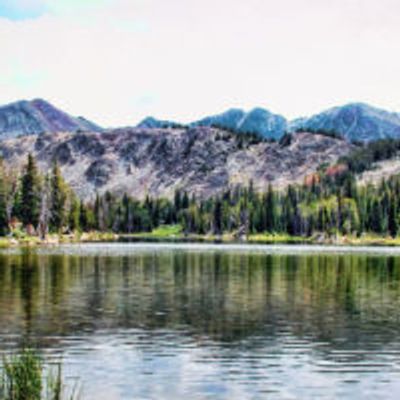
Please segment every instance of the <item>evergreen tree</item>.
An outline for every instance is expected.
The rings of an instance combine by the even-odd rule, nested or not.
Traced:
[[[83,201],[81,202],[80,203],[79,221],[79,225],[82,231],[86,232],[90,230],[91,228],[91,226],[89,224],[88,210]]]
[[[81,228],[80,224],[81,222],[81,214],[80,216],[81,209],[81,205],[78,198],[76,196],[72,196],[69,217],[69,226],[72,231],[79,231]]]
[[[222,223],[222,203],[221,199],[217,197],[215,200],[213,214],[214,229],[214,233],[218,235],[222,233],[223,226]]]
[[[265,200],[265,230],[268,232],[273,232],[277,230],[277,218],[276,201],[275,194],[272,188],[272,184],[269,184],[268,189]]]
[[[66,190],[66,186],[61,174],[61,172],[58,165],[56,161],[53,166],[52,173],[50,180],[50,229],[55,232],[60,230],[64,226],[66,217],[66,203],[67,197]]]
[[[6,235],[9,231],[8,223],[7,206],[7,199],[5,183],[4,176],[4,172],[2,166],[0,166],[0,236],[2,236]]]
[[[29,154],[27,163],[24,174],[21,181],[21,189],[19,209],[21,219],[24,225],[32,224],[35,228],[38,225],[40,212],[40,199],[41,193],[40,180],[38,171],[35,160],[31,154]]]

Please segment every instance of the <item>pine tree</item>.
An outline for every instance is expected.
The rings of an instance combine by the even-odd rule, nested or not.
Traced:
[[[94,208],[95,224],[95,229],[96,229],[100,231],[104,231],[105,229],[104,217],[103,202],[101,197],[97,192],[96,196]]]
[[[220,198],[216,198],[215,200],[213,213],[213,217],[214,233],[218,235],[222,233],[223,226],[222,225],[222,202]]]
[[[46,176],[42,190],[40,209],[39,223],[38,230],[40,237],[43,241],[45,239],[49,229],[49,225],[50,209],[49,205],[50,189],[50,177]]]
[[[91,227],[89,225],[88,211],[83,201],[80,203],[79,224],[79,225],[82,231],[86,232],[90,230]]]
[[[0,236],[3,236],[7,234],[9,230],[8,224],[7,205],[7,199],[5,183],[4,176],[4,172],[2,166],[0,168]]]
[[[267,232],[273,232],[278,229],[277,228],[276,204],[276,198],[273,190],[271,184],[269,184],[268,189],[265,200],[265,228]]]
[[[38,225],[40,212],[40,180],[38,171],[35,160],[31,154],[29,154],[27,164],[25,168],[25,172],[22,177],[21,184],[20,207],[20,215],[22,222],[26,225],[31,224],[36,227]]]
[[[393,195],[390,199],[389,211],[388,220],[388,226],[389,234],[394,238],[397,234],[399,229],[398,218],[397,201],[396,203],[395,199]]]
[[[183,209],[187,209],[189,206],[189,197],[187,192],[185,190],[182,200],[182,207]]]
[[[177,189],[175,192],[174,196],[174,200],[175,212],[176,214],[180,211],[181,207],[181,202],[182,202],[181,198],[181,194],[179,190]]]
[[[59,231],[64,226],[66,217],[66,209],[65,211],[67,197],[66,192],[66,186],[62,177],[61,172],[56,161],[53,166],[52,173],[50,180],[50,227],[52,231]]]
[[[81,205],[78,198],[76,196],[72,196],[69,217],[69,226],[72,231],[79,231],[81,227],[80,226],[81,217],[80,215],[81,209]]]

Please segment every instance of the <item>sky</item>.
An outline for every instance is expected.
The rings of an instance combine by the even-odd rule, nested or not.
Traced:
[[[0,105],[22,99],[43,98],[73,115],[82,115],[104,126],[134,125],[149,114],[158,118],[187,122],[234,107],[249,109],[260,106],[290,118],[310,115],[330,107],[356,101],[364,102],[393,111],[400,111],[400,3],[395,0],[0,0]]]

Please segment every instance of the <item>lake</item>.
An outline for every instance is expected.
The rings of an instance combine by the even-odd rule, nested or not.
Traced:
[[[26,251],[18,249],[2,250],[0,254],[0,353],[12,352],[24,340],[38,345],[49,361],[62,359],[67,383],[79,380],[83,400],[152,399],[400,399],[400,248],[336,248],[328,247],[168,244],[134,244],[70,245]]]

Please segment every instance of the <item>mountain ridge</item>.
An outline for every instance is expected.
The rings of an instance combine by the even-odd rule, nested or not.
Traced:
[[[290,132],[301,130],[314,132],[323,131],[338,134],[350,141],[360,141],[364,142],[390,138],[400,138],[400,113],[391,112],[360,102],[356,102],[330,108],[320,113],[307,118],[300,118],[291,122]]]
[[[276,188],[285,187],[289,184],[302,183],[307,175],[314,173],[322,163],[333,163],[351,151],[352,145],[341,139],[318,134],[302,133],[293,134],[291,141],[285,143],[258,141],[251,137],[244,138],[230,132],[210,127],[189,127],[180,129],[159,129],[121,128],[101,133],[91,132],[33,135],[0,141],[0,153],[7,164],[14,169],[25,164],[28,153],[35,157],[41,170],[45,172],[51,168],[53,161],[57,160],[65,179],[82,199],[92,200],[96,193],[102,194],[108,191],[112,193],[122,195],[126,192],[136,198],[142,199],[147,195],[154,197],[172,197],[176,189],[185,190],[201,198],[207,198],[229,189],[248,186],[252,181],[256,190],[264,192],[270,183]]]
[[[208,116],[187,124],[185,126],[203,126],[216,127],[243,134],[250,133],[257,134],[265,139],[279,140],[286,133],[293,133],[297,131],[316,132],[335,134],[344,138],[349,141],[358,141],[365,142],[388,138],[400,138],[400,113],[390,112],[383,109],[360,102],[354,102],[339,106],[332,107],[309,117],[302,117],[291,120],[260,107],[253,108],[249,112],[239,108],[231,108],[219,114]],[[166,120],[158,120],[152,117],[147,118],[153,125],[140,123],[137,127],[160,128],[179,126],[184,126],[184,124]]]
[[[185,127],[214,127],[240,134],[254,134],[268,140],[280,140],[285,134],[300,131],[328,133],[343,137],[350,142],[354,141],[367,142],[387,138],[400,138],[400,114],[359,102],[333,107],[311,116],[289,120],[282,116],[260,107],[256,107],[248,111],[238,108],[232,108],[218,114],[211,115],[189,123],[184,124],[166,119],[162,120],[149,116],[137,124],[135,128],[146,129],[177,129]],[[40,98],[30,100],[23,100],[11,103],[0,107],[0,139],[9,138],[24,135],[63,132],[76,132],[83,131],[104,132],[111,129],[105,129],[82,116],[74,117]]]

